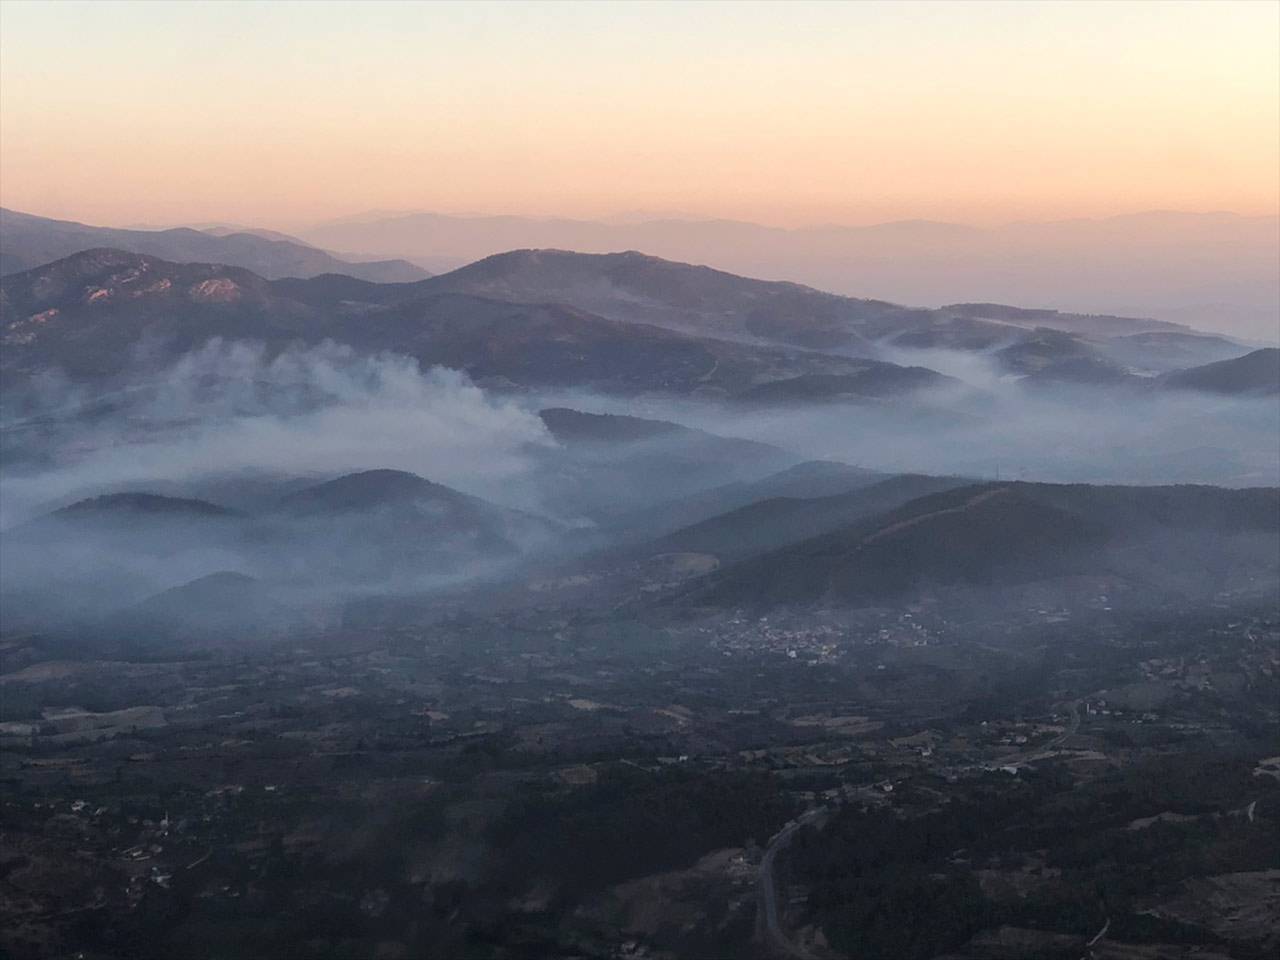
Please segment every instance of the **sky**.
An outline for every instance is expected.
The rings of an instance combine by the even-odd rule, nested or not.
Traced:
[[[920,218],[992,223],[1171,209],[1274,213],[1280,205],[1280,2],[901,3],[454,3],[42,2],[3,0],[0,4],[0,204],[27,212],[111,225],[228,222],[284,228],[371,210],[599,217],[641,211],[752,220],[786,226]]]

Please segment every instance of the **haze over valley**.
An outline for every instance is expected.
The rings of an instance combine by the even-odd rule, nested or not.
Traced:
[[[0,92],[0,953],[15,960],[280,957],[674,958],[1260,960],[1280,948],[1280,217],[1269,165],[1280,139],[1280,18],[1259,4],[1033,4],[1044,24],[1009,5],[313,4],[43,6],[5,1]],[[51,115],[116,147],[91,185]],[[108,75],[144,154],[93,110]]]

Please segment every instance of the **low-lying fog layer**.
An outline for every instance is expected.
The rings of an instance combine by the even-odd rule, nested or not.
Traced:
[[[986,353],[943,350],[899,350],[884,358],[900,364],[927,366],[964,382],[972,391],[949,389],[914,396],[915,403],[874,402],[740,408],[683,399],[651,398],[639,401],[571,392],[542,396],[541,402],[588,410],[672,420],[713,432],[779,445],[805,459],[832,459],[881,471],[1014,478],[1040,481],[1137,484],[1202,483],[1231,486],[1273,485],[1280,481],[1280,450],[1275,440],[1280,427],[1280,406],[1275,397],[1229,397],[1144,387],[1071,384],[1025,386],[999,369]]]
[[[893,360],[940,369],[974,387],[972,392],[945,391],[905,401],[744,407],[661,397],[639,399],[570,392],[514,397],[482,391],[463,374],[437,367],[422,371],[413,359],[391,354],[364,356],[335,343],[288,351],[269,359],[257,345],[214,341],[157,375],[102,396],[89,396],[48,377],[32,394],[6,400],[0,525],[7,526],[71,499],[147,483],[189,483],[238,474],[327,477],[370,468],[397,468],[512,506],[536,510],[547,493],[529,486],[546,478],[531,470],[530,448],[555,446],[536,410],[559,406],[668,420],[727,436],[763,440],[803,459],[834,459],[877,470],[1073,482],[1275,484],[1280,471],[1276,438],[1280,414],[1275,398],[1223,398],[1197,393],[1085,385],[1022,387],[980,353],[957,351],[899,351]]]
[[[387,354],[366,357],[338,344],[291,350],[270,359],[254,344],[213,341],[175,363],[164,374],[102,396],[88,396],[48,378],[36,394],[9,400],[4,430],[5,468],[0,477],[0,525],[7,527],[53,506],[106,491],[171,484],[190,485],[236,475],[324,478],[371,468],[398,468],[503,504],[536,510],[549,501],[545,472],[532,470],[531,449],[555,445],[536,412],[540,407],[557,406],[669,420],[723,435],[766,441],[802,459],[838,460],[877,470],[1069,482],[1275,484],[1280,471],[1276,441],[1280,410],[1274,398],[1220,398],[1202,394],[1078,385],[1022,387],[978,353],[954,351],[901,351],[895,360],[940,368],[976,388],[970,395],[949,391],[907,402],[740,407],[655,396],[641,400],[571,392],[512,398],[483,391],[455,370],[421,369],[411,358]]]
[[[128,612],[117,628],[159,634],[175,612],[216,629],[227,628],[226,611],[242,609],[255,626],[295,624],[299,611],[373,593],[414,591],[511,570],[515,563],[610,545],[622,521],[721,485],[753,481],[807,460],[839,461],[878,472],[1097,483],[1275,485],[1280,467],[1275,441],[1280,413],[1272,399],[1230,399],[1130,386],[1026,386],[1000,376],[979,354],[930,351],[897,359],[943,368],[965,386],[891,402],[748,406],[653,397],[640,400],[581,393],[500,395],[477,387],[465,375],[389,354],[367,356],[333,343],[269,356],[252,344],[213,341],[163,371],[92,396],[45,378],[29,395],[7,398],[0,494],[7,615],[92,619]],[[538,410],[553,406],[660,419],[753,443],[566,414],[544,421]],[[130,494],[56,512],[58,508],[104,494]]]

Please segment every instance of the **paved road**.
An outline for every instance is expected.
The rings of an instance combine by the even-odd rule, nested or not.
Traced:
[[[825,808],[819,807],[806,812],[774,836],[762,857],[759,874],[759,903],[762,931],[765,942],[778,956],[806,960],[814,960],[814,955],[790,939],[781,923],[776,879],[774,871],[776,857],[789,843],[797,830],[826,812]]]
[[[1087,942],[1085,956],[1080,960],[1091,960],[1094,956],[1093,948],[1103,940],[1108,932],[1111,925],[1111,918],[1107,917],[1103,927]]]

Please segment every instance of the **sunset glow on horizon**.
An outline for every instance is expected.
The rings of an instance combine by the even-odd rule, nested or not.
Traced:
[[[785,225],[922,218],[988,223],[1173,209],[1275,214],[1280,196],[1280,3],[1043,3],[659,4],[5,3],[0,9],[0,204],[36,214],[110,224],[226,221],[285,226],[377,209],[593,217],[637,211],[742,219]]]

